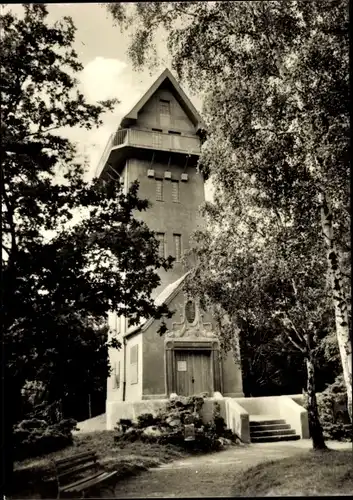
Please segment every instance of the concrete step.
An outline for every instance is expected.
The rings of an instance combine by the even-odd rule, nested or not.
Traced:
[[[295,434],[290,435],[286,435],[281,434],[277,435],[266,436],[256,437],[251,437],[251,443],[267,442],[288,441],[292,441],[301,439],[300,438],[300,436]]]
[[[256,421],[260,422],[266,420],[275,420],[281,417],[277,414],[250,414],[249,416],[249,420],[252,421]]]
[[[276,419],[274,420],[270,419],[272,420],[268,420],[254,421],[252,420],[248,423],[250,423],[250,428],[267,425],[277,425],[286,424],[286,421],[283,419]]]
[[[254,437],[270,436],[285,435],[293,435],[295,434],[295,430],[290,428],[290,426],[289,425],[287,429],[271,430],[255,430],[250,432],[251,439]]]
[[[282,424],[270,424],[250,426],[250,431],[271,430],[283,430],[290,429],[290,425],[286,423]]]

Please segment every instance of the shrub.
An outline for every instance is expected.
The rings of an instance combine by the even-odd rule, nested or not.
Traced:
[[[347,396],[346,389],[342,374],[335,379],[334,383],[330,384],[322,393],[317,395],[318,407],[321,425],[322,425],[325,439],[332,439],[344,441],[348,441],[352,440],[352,426],[350,422],[347,407]]]
[[[14,451],[15,459],[22,460],[26,458],[38,456],[56,451],[72,444],[73,441],[72,430],[76,428],[77,421],[70,419],[66,419],[54,424],[49,424],[45,420],[33,418],[21,421],[14,426]]]
[[[146,414],[141,414],[138,418],[137,426],[140,428],[145,428],[149,426],[155,425],[155,417],[150,413],[144,413]]]
[[[165,407],[160,409],[155,417],[150,413],[143,414],[138,417],[137,423],[134,423],[130,420],[120,420],[116,428],[117,433],[114,437],[114,441],[133,441],[140,440],[144,442],[165,444],[170,444],[182,448],[191,447],[195,450],[207,451],[218,450],[222,445],[221,437],[230,439],[234,441],[235,437],[231,431],[227,429],[224,420],[220,414],[220,409],[219,405],[215,405],[214,416],[214,422],[211,424],[204,425],[200,415],[200,411],[203,405],[204,401],[203,397],[197,396],[190,397],[181,397],[168,401]],[[193,423],[195,428],[195,440],[187,442],[184,438],[184,427],[185,423]]]

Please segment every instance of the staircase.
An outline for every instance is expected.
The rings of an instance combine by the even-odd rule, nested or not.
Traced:
[[[291,429],[290,425],[283,419],[268,415],[250,415],[250,441],[253,443],[287,441],[298,440],[301,438],[294,429]]]

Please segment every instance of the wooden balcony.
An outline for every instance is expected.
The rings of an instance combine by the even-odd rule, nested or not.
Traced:
[[[119,160],[124,160],[128,151],[131,151],[131,148],[135,148],[156,151],[162,151],[196,156],[200,156],[200,139],[197,137],[135,129],[122,129],[111,135],[99,162],[96,171],[96,176],[100,176],[103,171],[106,164],[110,163],[114,164],[119,169]]]

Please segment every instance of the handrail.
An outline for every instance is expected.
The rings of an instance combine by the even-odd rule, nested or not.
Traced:
[[[144,147],[154,149],[184,152],[188,154],[200,154],[201,147],[199,138],[194,136],[174,134],[147,130],[135,129],[120,129],[110,136],[96,169],[96,176],[100,175],[112,149],[124,145],[128,145],[138,147]]]
[[[103,169],[107,159],[109,156],[112,147],[113,139],[113,134],[111,134],[109,138],[96,168],[95,175],[97,177],[98,177]]]

